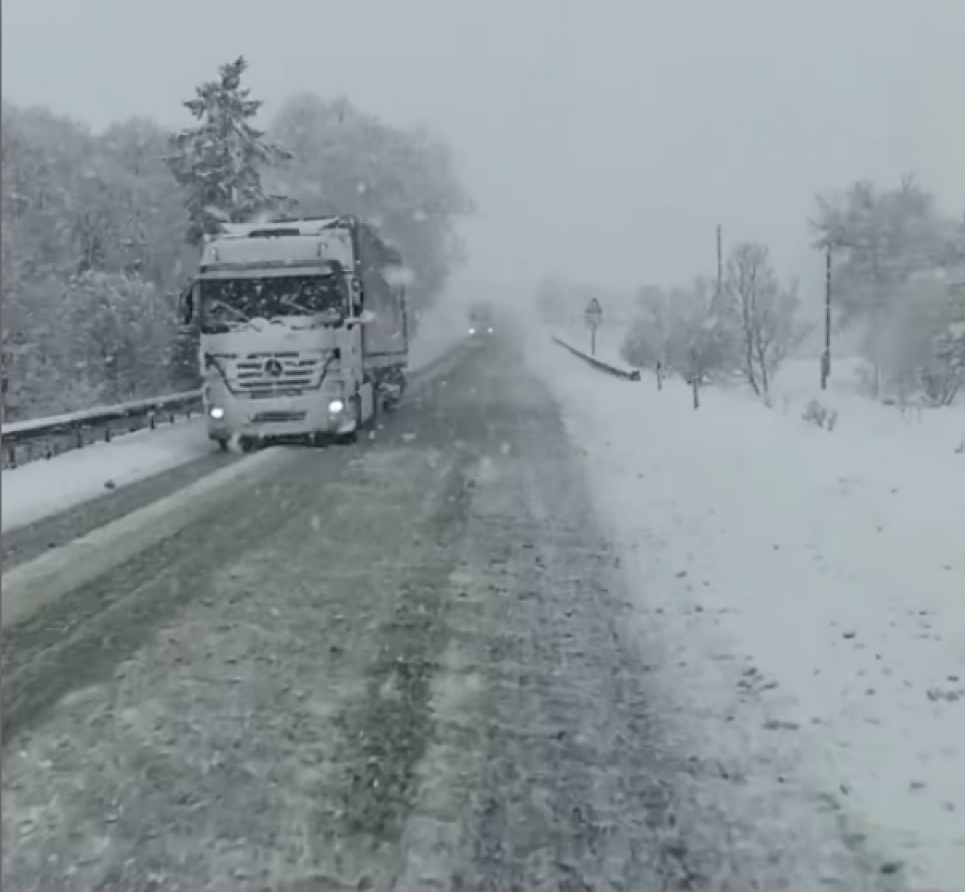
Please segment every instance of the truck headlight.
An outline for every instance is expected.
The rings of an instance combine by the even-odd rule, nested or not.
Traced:
[[[222,407],[218,406],[213,406],[209,411],[210,417],[215,420],[219,420],[224,419],[225,411]]]
[[[341,413],[344,409],[344,402],[340,399],[335,399],[330,402],[328,407],[330,413],[335,414]]]

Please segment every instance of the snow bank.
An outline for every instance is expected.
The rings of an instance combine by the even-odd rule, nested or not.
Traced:
[[[50,460],[37,460],[19,468],[2,471],[2,533],[26,525],[104,494],[109,481],[118,488],[192,461],[212,452],[203,419],[189,422],[142,431],[121,437],[110,443],[100,443],[65,453]]]
[[[793,781],[832,811],[855,845],[883,870],[901,872],[908,889],[952,891],[965,875],[965,455],[954,453],[964,431],[960,410],[927,411],[913,417],[856,395],[839,369],[834,388],[819,398],[841,414],[832,434],[800,420],[803,407],[818,392],[814,365],[789,368],[770,411],[741,392],[705,391],[703,409],[694,412],[687,389],[672,381],[659,393],[651,377],[638,384],[609,379],[546,343],[545,334],[531,344],[530,359],[562,406],[571,438],[584,452],[601,514],[622,549],[622,564],[639,599],[642,638],[665,653],[664,677],[682,726],[698,751],[745,766],[745,781],[771,786],[774,797],[789,797]]]
[[[819,384],[819,366],[817,361],[794,361],[786,363],[775,383],[773,405],[780,411],[800,416],[809,400],[815,399],[838,413],[840,424],[850,440],[885,442],[918,454],[934,449],[943,454],[960,446],[965,440],[965,404],[960,400],[958,406],[942,411],[935,411],[914,400],[904,405],[888,405],[874,400],[864,393],[860,380],[861,361],[853,358],[842,358],[834,361],[828,391],[821,391]]]

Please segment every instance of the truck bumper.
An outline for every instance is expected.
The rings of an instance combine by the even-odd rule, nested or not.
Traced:
[[[263,440],[293,440],[318,436],[340,436],[353,433],[357,427],[357,418],[353,401],[333,395],[324,395],[317,393],[273,399],[220,399],[216,396],[205,398],[205,410],[209,440],[223,442],[237,437]]]

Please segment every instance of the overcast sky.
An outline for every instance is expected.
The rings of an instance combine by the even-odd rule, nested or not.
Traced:
[[[357,105],[399,124],[425,122],[450,141],[481,211],[468,233],[474,271],[491,279],[530,278],[552,271],[616,284],[677,281],[714,268],[714,226],[723,223],[726,241],[751,237],[769,242],[783,270],[808,275],[820,262],[807,247],[807,222],[816,192],[845,186],[859,176],[887,182],[912,169],[959,212],[965,201],[965,0],[372,0],[2,0],[3,95],[15,101],[44,104],[99,126],[125,116],[144,113],[172,126],[188,122],[180,103],[223,62],[243,53],[251,62],[248,84],[269,111],[291,93],[345,94]]]

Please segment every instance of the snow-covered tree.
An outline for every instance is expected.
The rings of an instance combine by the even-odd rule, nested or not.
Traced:
[[[250,90],[241,86],[242,76],[247,68],[247,61],[242,57],[219,68],[219,80],[206,82],[196,89],[196,98],[183,103],[199,124],[171,136],[172,154],[166,158],[174,178],[184,191],[189,219],[188,242],[200,246],[206,233],[216,232],[222,222],[241,222],[259,213],[272,210],[280,198],[267,195],[262,184],[262,169],[281,163],[290,157],[290,153],[279,145],[266,140],[263,133],[253,123],[263,103],[250,98]]]
[[[919,291],[908,284],[941,264],[947,223],[938,212],[934,197],[909,176],[904,178],[896,189],[880,190],[869,182],[858,182],[844,193],[818,199],[818,216],[812,223],[817,246],[831,246],[834,260],[834,303],[846,324],[856,323],[862,327],[864,351],[874,370],[876,393],[880,388],[881,377],[889,375],[888,332],[896,316],[908,316],[904,303],[915,298]]]
[[[676,291],[671,298],[674,310],[670,331],[670,346],[668,352],[672,368],[684,377],[693,388],[695,408],[699,406],[699,388],[717,375],[729,373],[735,362],[735,331],[727,304],[714,281],[705,277],[697,277],[689,288]]]
[[[773,378],[791,349],[799,343],[805,332],[796,319],[800,299],[796,287],[783,285],[770,262],[768,248],[761,244],[746,241],[735,247],[727,263],[723,295],[729,306],[728,323],[737,327],[737,340],[740,346],[741,371],[754,392],[767,398]]]
[[[188,217],[180,190],[172,187],[172,174],[164,160],[169,150],[170,134],[149,119],[138,118],[113,124],[99,140],[112,179],[115,183],[120,240],[117,270],[135,274],[153,283],[162,291],[177,291],[186,280],[196,260],[197,251],[185,242]]]
[[[667,292],[656,286],[648,285],[640,289],[636,298],[636,316],[621,347],[621,355],[630,364],[638,368],[657,369],[670,368],[672,309]]]
[[[64,320],[71,332],[69,352],[76,380],[84,381],[88,392],[95,393],[97,402],[108,404],[166,392],[170,377],[169,368],[177,329],[175,308],[170,301],[159,295],[153,285],[137,276],[123,273],[85,272],[71,279],[64,297]]]
[[[145,396],[171,391],[170,365],[159,358],[170,346],[174,311],[169,295],[175,292],[186,247],[182,242],[186,218],[177,189],[162,159],[168,135],[148,122],[123,122],[97,137],[82,125],[44,110],[3,103],[2,164],[2,265],[5,417],[13,419],[79,408],[106,399],[112,390]],[[108,317],[116,317],[132,347],[124,384],[113,383],[118,365],[105,359],[112,351],[97,352],[91,343],[113,324]],[[125,313],[137,311],[137,295],[150,288],[157,302],[169,304],[171,319],[147,327]],[[108,290],[121,305],[107,313],[97,289],[81,284],[120,280],[125,284]]]
[[[457,228],[458,221],[473,211],[473,205],[459,179],[448,147],[425,129],[401,130],[355,108],[347,99],[325,100],[312,94],[291,98],[274,117],[269,133],[292,151],[294,161],[271,175],[271,183],[297,201],[299,214],[353,213],[381,229],[384,235],[398,245],[413,276],[411,295],[418,310],[431,304],[465,256]]]
[[[621,350],[623,357],[631,364],[641,368],[658,368],[662,371],[678,375],[690,384],[693,390],[694,407],[699,408],[700,390],[705,383],[728,373],[735,363],[735,329],[728,305],[716,282],[704,277],[697,277],[690,286],[673,288],[666,291],[652,286],[645,287],[638,296],[638,317],[631,326]]]
[[[934,338],[934,352],[936,360],[928,380],[930,395],[937,404],[947,406],[951,405],[965,384],[965,255],[960,278],[956,278],[947,288],[946,299],[943,309],[941,326]]]

